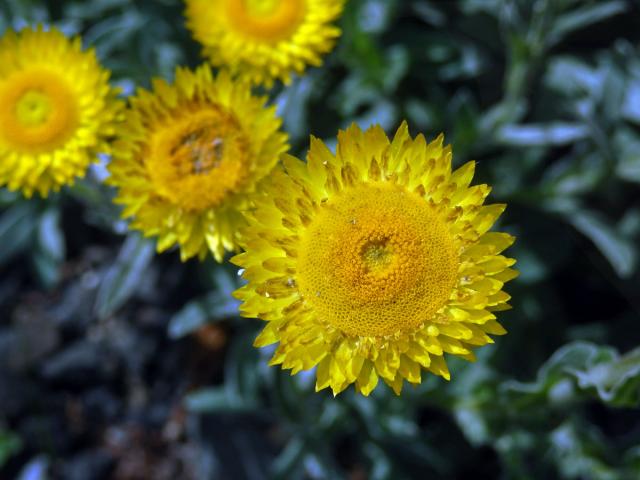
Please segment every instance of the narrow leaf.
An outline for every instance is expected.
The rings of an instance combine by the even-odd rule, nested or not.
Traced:
[[[110,315],[127,301],[136,291],[147,268],[152,260],[154,252],[154,243],[137,234],[131,234],[125,241],[113,266],[108,269],[99,288],[96,300],[95,311],[99,318],[104,318]]]

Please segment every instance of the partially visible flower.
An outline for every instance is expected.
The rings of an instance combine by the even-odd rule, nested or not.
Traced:
[[[64,184],[72,184],[76,178],[84,176],[89,164],[98,160],[97,154],[109,152],[109,140],[113,135],[124,103],[116,99],[117,93],[109,84],[109,71],[101,67],[93,50],[82,51],[80,37],[69,39],[56,29],[46,31],[40,26],[34,29],[28,28],[19,32],[8,31],[0,40],[0,184],[12,190],[21,190],[25,196],[31,197],[35,191],[44,197],[52,190],[57,192]]]
[[[331,23],[341,14],[345,0],[186,0],[187,26],[192,30],[194,38],[204,46],[203,53],[211,63],[217,66],[226,66],[234,72],[240,72],[256,82],[270,86],[275,78],[289,84],[291,72],[302,73],[308,65],[319,66],[322,62],[322,56],[332,49],[341,31]]]
[[[176,244],[180,247],[181,258],[185,260],[196,255],[202,260],[210,250],[218,262],[222,261],[225,250],[237,250],[236,232],[244,222],[241,212],[247,206],[247,194],[254,191],[257,183],[271,171],[282,153],[288,149],[287,135],[279,130],[282,121],[276,116],[274,107],[265,107],[266,98],[253,96],[248,82],[232,79],[226,72],[213,77],[210,67],[202,66],[194,71],[178,68],[173,86],[160,79],[153,80],[153,91],[141,89],[131,98],[125,121],[121,126],[109,169],[112,175],[106,182],[119,188],[115,202],[124,205],[123,218],[132,217],[131,228],[142,231],[145,235],[158,237],[157,249],[161,252]]]
[[[469,186],[474,173],[474,161],[451,172],[451,148],[443,145],[443,136],[428,144],[422,134],[412,140],[404,123],[391,143],[379,125],[363,133],[356,125],[338,135],[337,155],[332,154],[323,143],[313,137],[306,164],[291,156],[284,156],[284,169],[277,168],[254,199],[255,207],[247,212],[248,226],[243,233],[244,252],[231,260],[244,269],[243,277],[249,282],[234,293],[242,301],[241,314],[267,321],[255,343],[257,347],[279,342],[271,363],[296,372],[317,367],[317,390],[330,387],[335,395],[351,384],[364,395],[371,393],[380,378],[399,394],[405,380],[414,384],[420,383],[422,370],[450,379],[444,352],[474,361],[473,348],[493,342],[489,335],[505,334],[494,313],[508,308],[509,296],[502,290],[504,283],[515,277],[514,260],[500,254],[515,241],[512,235],[487,231],[506,207],[498,204],[482,206],[490,188],[486,185]]]

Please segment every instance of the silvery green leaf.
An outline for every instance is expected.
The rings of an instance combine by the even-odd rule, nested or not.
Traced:
[[[155,248],[154,242],[144,238],[136,233],[128,236],[121,248],[117,258],[113,264],[105,273],[99,288],[96,299],[95,310],[99,318],[105,318],[113,313],[135,294],[143,276],[150,264],[154,254]]]

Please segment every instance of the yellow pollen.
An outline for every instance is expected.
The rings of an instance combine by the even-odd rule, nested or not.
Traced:
[[[445,222],[423,198],[394,184],[378,183],[354,187],[331,198],[320,206],[316,215],[302,237],[297,280],[301,294],[321,319],[350,336],[385,336],[416,330],[435,315],[447,302],[456,284],[459,261],[453,239]]]
[[[211,106],[200,108],[194,106],[184,117],[176,120],[157,132],[150,141],[149,151],[145,161],[150,177],[156,186],[160,195],[189,211],[199,211],[218,205],[241,185],[248,172],[248,141],[237,120],[232,114],[219,107]]]
[[[18,151],[34,153],[55,149],[66,142],[73,133],[78,124],[77,106],[69,86],[58,75],[43,69],[32,69],[18,72],[0,81],[0,136]]]
[[[39,126],[46,122],[50,116],[52,108],[51,102],[47,95],[39,91],[27,91],[18,101],[16,107],[16,115],[19,123],[25,126]]]
[[[304,0],[226,0],[226,8],[227,16],[232,27],[250,37],[255,39],[273,42],[278,42],[291,36],[304,18],[305,8]]]
[[[361,254],[366,270],[371,271],[379,271],[383,270],[391,264],[393,257],[393,252],[387,239],[380,241],[375,241],[368,243],[365,245]]]

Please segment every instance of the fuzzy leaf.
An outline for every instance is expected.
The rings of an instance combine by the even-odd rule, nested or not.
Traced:
[[[142,237],[138,234],[131,234],[127,238],[121,248],[117,258],[114,263],[105,273],[96,298],[95,311],[99,318],[104,318],[112,314],[130,298],[137,290],[154,254],[154,243]]]

